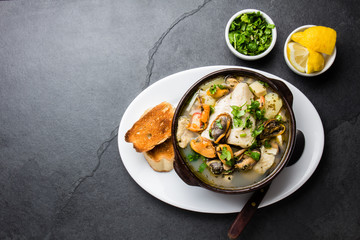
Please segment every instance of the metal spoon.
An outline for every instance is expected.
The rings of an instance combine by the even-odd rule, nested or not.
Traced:
[[[253,216],[269,188],[270,184],[266,185],[268,186],[256,191],[250,198],[239,213],[228,231],[228,237],[231,239],[235,239],[239,236]],[[296,136],[296,142],[294,150],[292,155],[288,162],[288,166],[290,166],[297,162],[301,156],[303,152],[305,144],[305,138],[303,132],[297,129]]]

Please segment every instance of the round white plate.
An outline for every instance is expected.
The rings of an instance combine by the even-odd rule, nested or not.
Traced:
[[[155,172],[148,164],[142,154],[135,151],[132,144],[125,142],[124,138],[125,134],[140,117],[145,110],[158,104],[164,101],[171,103],[175,107],[181,98],[190,86],[202,77],[214,71],[226,68],[234,68],[234,66],[208,66],[184,71],[171,75],[160,80],[150,86],[138,95],[128,107],[124,114],[119,126],[118,139],[118,145],[121,158],[125,167],[133,179],[146,191],[155,197],[167,203],[177,207],[193,211],[207,213],[232,213],[240,211],[250,196],[252,194],[228,195],[217,193],[198,187],[190,186],[184,183],[174,171],[166,173]],[[262,207],[272,204],[290,195],[302,186],[309,178],[315,170],[321,158],[324,145],[324,132],[321,120],[316,110],[312,104],[304,94],[291,84],[276,76],[265,72],[249,68],[242,67],[240,68],[252,70],[271,78],[278,79],[285,82],[292,92],[294,97],[293,108],[297,126],[305,135],[305,148],[301,157],[298,162],[290,167],[286,167],[273,181],[268,192],[259,206]]]

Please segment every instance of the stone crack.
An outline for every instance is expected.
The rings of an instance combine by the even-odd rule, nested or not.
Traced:
[[[154,66],[154,56],[158,50],[162,43],[164,39],[173,28],[182,21],[188,17],[189,17],[200,11],[207,3],[211,2],[211,0],[204,0],[204,2],[195,9],[192,10],[183,14],[174,21],[170,26],[160,37],[155,43],[153,47],[149,50],[148,55],[149,57],[148,62],[146,66],[147,74],[146,78],[145,83],[142,89],[143,90],[149,86],[153,68]]]
[[[155,43],[153,47],[149,50],[148,54],[149,58],[146,66],[147,74],[146,78],[145,83],[142,89],[143,90],[149,86],[153,68],[154,66],[154,57],[156,53],[160,47],[164,39],[173,28],[182,21],[198,12],[207,4],[213,0],[204,0],[204,2],[195,9],[192,10],[183,14],[174,21],[170,26],[160,37]],[[118,133],[119,126],[117,126],[111,133],[109,138],[104,141],[100,146],[97,151],[97,163],[93,170],[87,175],[81,177],[75,181],[73,185],[74,185],[73,189],[69,192],[64,204],[55,214],[55,222],[57,218],[61,214],[68,205],[76,192],[84,181],[94,176],[95,173],[99,168],[101,164],[101,158],[104,153],[110,145],[111,142],[117,137]],[[48,239],[51,237],[53,228],[56,223],[56,221],[52,226],[47,234],[44,239]]]
[[[87,179],[94,176],[95,172],[97,171],[100,166],[101,162],[101,158],[104,153],[110,145],[111,142],[116,138],[118,134],[118,130],[119,126],[118,126],[114,129],[113,129],[111,133],[109,138],[104,141],[100,146],[97,151],[97,163],[93,170],[92,170],[90,174],[81,177],[74,183],[74,187],[68,194],[68,196],[65,203],[61,209],[56,213],[57,215],[63,211],[68,205],[74,194],[83,182]]]
[[[343,125],[345,123],[349,123],[353,125],[357,122],[360,115],[360,112],[359,112],[353,116],[352,117],[348,119],[344,119],[341,123],[336,125],[336,126],[332,128],[327,131],[326,130],[326,134],[330,134],[331,132],[335,130],[339,127]]]
[[[44,240],[48,240],[51,237],[53,229],[56,225],[56,222],[58,217],[64,210],[68,205],[73,197],[75,193],[83,182],[87,179],[93,177],[95,173],[99,168],[101,163],[101,158],[110,145],[111,142],[116,138],[118,134],[118,130],[119,126],[116,126],[116,128],[112,130],[112,131],[109,138],[104,141],[100,146],[97,151],[97,163],[93,170],[92,170],[90,174],[84,176],[79,178],[74,184],[74,188],[69,192],[64,204],[63,205],[55,214],[54,222],[53,223],[50,228],[49,232],[47,234],[44,238]]]

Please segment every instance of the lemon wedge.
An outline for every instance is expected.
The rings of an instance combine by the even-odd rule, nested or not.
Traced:
[[[287,56],[290,62],[294,67],[296,69],[301,72],[306,72],[307,60],[308,60],[309,52],[307,48],[298,43],[294,42],[290,42],[287,46]]]
[[[312,50],[309,50],[309,54],[306,66],[306,72],[307,74],[315,72],[320,71],[324,68],[325,62],[323,55],[319,53]]]
[[[327,55],[331,55],[335,47],[336,40],[337,34],[335,30],[331,28],[322,26],[315,26],[307,29],[303,32],[299,32],[295,33],[291,36],[291,40],[298,43],[311,50],[327,54]]]

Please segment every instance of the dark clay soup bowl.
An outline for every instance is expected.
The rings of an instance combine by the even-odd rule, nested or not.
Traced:
[[[178,104],[172,122],[172,141],[174,148],[175,155],[174,168],[179,177],[188,185],[201,187],[218,193],[231,194],[249,193],[264,187],[271,183],[271,182],[282,170],[287,164],[291,156],[295,146],[296,124],[292,108],[293,96],[290,90],[282,81],[269,78],[256,72],[249,70],[238,68],[227,68],[213,72],[203,77],[190,87]],[[198,91],[200,87],[220,76],[240,76],[246,78],[251,78],[257,81],[267,84],[274,92],[278,94],[282,101],[282,106],[287,112],[287,137],[286,142],[281,153],[282,155],[277,164],[271,171],[265,173],[265,177],[258,181],[252,182],[249,184],[240,186],[235,184],[230,186],[224,186],[220,184],[216,184],[204,177],[194,168],[190,164],[186,156],[179,145],[177,139],[177,133],[179,117],[183,114],[189,103],[193,98],[194,94]]]

